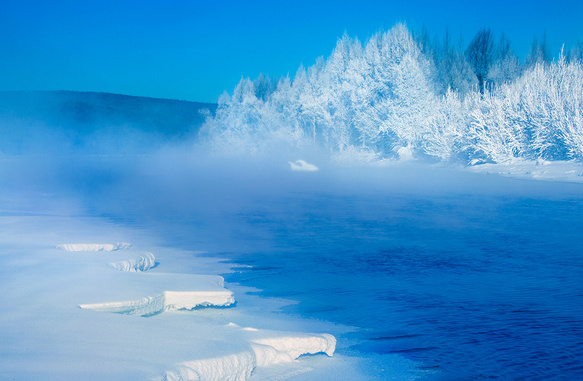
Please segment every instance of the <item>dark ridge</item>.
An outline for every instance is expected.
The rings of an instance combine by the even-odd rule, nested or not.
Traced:
[[[0,121],[15,121],[40,122],[53,127],[73,131],[81,136],[89,134],[100,128],[129,127],[148,133],[155,133],[167,137],[180,137],[197,132],[204,122],[206,115],[211,115],[215,113],[218,104],[133,96],[98,92],[52,91],[10,91],[0,93]]]

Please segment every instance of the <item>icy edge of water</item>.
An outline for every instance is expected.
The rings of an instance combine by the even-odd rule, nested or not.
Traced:
[[[170,310],[191,310],[198,307],[225,307],[233,305],[235,301],[233,292],[226,290],[220,291],[192,291],[188,292],[166,291],[159,295],[144,297],[136,300],[116,302],[89,304],[83,304],[78,306],[82,309],[104,312],[120,313],[132,315],[147,316]]]
[[[152,246],[150,239],[134,231],[93,218],[31,215],[18,217],[0,216],[0,239],[7,243],[0,251],[0,273],[11,274],[3,279],[3,288],[15,290],[12,294],[0,296],[1,305],[10,306],[0,310],[0,320],[7,322],[0,330],[0,341],[6,343],[5,355],[0,361],[0,378],[40,377],[50,371],[50,379],[106,378],[114,380],[119,379],[245,380],[253,375],[257,368],[270,375],[274,364],[299,366],[292,361],[305,354],[323,354],[331,357],[336,347],[336,338],[329,334],[313,334],[294,331],[295,326],[274,323],[279,329],[273,332],[260,327],[270,318],[251,317],[235,306],[235,294],[224,286],[224,279],[217,275],[199,275],[185,269],[209,266],[204,259],[197,259],[195,254],[174,248]],[[108,238],[127,236],[138,243],[138,250],[130,243],[107,243]],[[225,318],[240,323],[256,320],[260,328],[243,328],[235,324],[225,324]],[[71,242],[76,236],[89,243],[63,243],[56,245],[50,241]],[[218,267],[208,267],[202,272],[217,271]],[[40,318],[32,306],[43,311]],[[302,374],[313,368],[303,366]],[[23,352],[22,343],[30,343]]]
[[[206,359],[198,359],[182,362],[173,370],[169,370],[158,380],[247,380],[257,367],[267,367],[271,365],[291,362],[303,355],[323,353],[332,357],[336,346],[336,338],[329,334],[284,333],[278,332],[263,337],[248,340],[249,350]],[[147,317],[171,310],[192,310],[202,307],[226,307],[233,306],[235,302],[234,293],[226,289],[219,290],[175,291],[165,291],[159,295],[144,297],[136,300],[78,305],[82,309]],[[137,259],[126,260],[109,264],[115,269],[130,272],[146,271],[154,265],[156,259],[152,253],[147,253]],[[66,251],[112,251],[129,248],[131,244],[64,244],[56,246]],[[242,328],[245,333],[252,332],[259,335],[266,332],[252,328]],[[222,289],[224,281],[221,276],[216,286]],[[231,323],[230,327],[239,327],[235,324]]]

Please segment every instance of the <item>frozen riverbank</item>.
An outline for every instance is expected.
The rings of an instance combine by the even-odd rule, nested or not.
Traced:
[[[258,296],[246,295],[247,288],[233,285],[234,292],[224,285],[222,277],[215,274],[231,271],[225,263],[191,252],[166,246],[157,246],[151,232],[133,230],[70,210],[22,210],[22,204],[11,198],[12,203],[1,202],[0,207],[0,340],[0,378],[22,380],[33,379],[56,380],[101,379],[116,380],[139,379],[181,380],[338,379],[347,375],[352,379],[366,379],[361,370],[362,360],[340,356],[331,357],[335,351],[337,338],[327,333],[309,333],[307,329],[323,332],[328,327],[335,333],[348,330],[326,323],[294,319],[277,314],[276,310],[287,302],[280,300],[261,300]],[[307,354],[319,356],[301,357]]]
[[[90,242],[110,242],[127,234],[120,229],[89,218],[29,215],[29,216],[1,216],[2,308],[1,313],[3,350],[0,371],[4,379],[78,379],[88,377],[114,379],[146,379],[158,376],[165,379],[248,379],[256,368],[291,362],[304,354],[334,354],[336,340],[332,335],[273,331],[238,326],[234,294],[223,287],[223,280],[219,276],[172,273],[172,265],[166,265],[175,253],[169,248],[163,249],[161,263],[152,270],[134,273],[119,271],[108,265],[113,260],[135,257],[145,245],[149,251],[153,249],[149,244],[135,244],[135,249],[101,251],[121,246],[112,244],[54,245],[65,240]],[[97,313],[93,311],[114,312],[118,314]],[[126,315],[152,316],[147,318]]]

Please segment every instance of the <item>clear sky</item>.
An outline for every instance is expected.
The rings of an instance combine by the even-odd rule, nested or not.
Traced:
[[[398,22],[404,22],[413,30],[425,26],[432,34],[441,34],[448,27],[453,36],[462,35],[466,44],[481,27],[491,27],[496,34],[505,32],[512,42],[515,51],[521,58],[527,53],[534,35],[541,37],[545,32],[553,55],[557,56],[562,44],[571,46],[578,40],[583,40],[583,0],[528,1],[522,0],[465,1],[389,0],[325,1],[165,0],[126,1],[122,0],[0,0],[0,90],[65,90],[96,91],[197,101],[215,102],[223,91],[231,91],[242,76],[254,78],[262,72],[274,77],[294,74],[301,63],[310,67],[319,56],[328,56],[339,38],[344,32],[363,41],[379,30],[386,30]]]

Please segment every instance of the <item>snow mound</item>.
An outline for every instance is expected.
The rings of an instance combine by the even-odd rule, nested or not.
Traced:
[[[298,334],[290,336],[278,336],[251,340],[250,350],[225,356],[184,362],[171,371],[167,371],[160,380],[168,381],[187,380],[217,380],[241,381],[248,379],[257,367],[265,367],[276,364],[292,362],[302,355],[324,353],[331,357],[335,351],[336,339],[330,334]]]
[[[319,335],[301,335],[291,336],[273,337],[254,340],[254,343],[268,346],[274,348],[279,352],[285,353],[295,359],[305,354],[325,353],[329,356],[332,356],[335,350],[336,342],[335,337],[329,334],[321,334]]]
[[[189,291],[185,292],[171,291],[166,291],[159,295],[141,298],[136,300],[128,301],[88,304],[79,305],[80,308],[94,311],[126,314],[131,315],[148,316],[157,314],[168,310],[193,309],[199,307],[225,307],[230,306],[235,303],[233,292],[225,289],[220,291]]]
[[[113,251],[129,249],[132,245],[129,243],[104,244],[98,244],[92,243],[94,244],[61,244],[57,245],[57,248],[66,251],[72,252],[89,251],[93,252],[98,251]]]
[[[155,256],[151,253],[148,252],[138,258],[129,259],[113,263],[109,265],[118,270],[128,272],[143,272],[149,270],[155,266]]]
[[[307,163],[306,161],[302,160],[298,160],[294,162],[289,162],[291,169],[291,170],[298,171],[318,171],[319,169],[315,165]]]
[[[414,154],[413,147],[410,145],[404,147],[400,147],[395,149],[401,161],[410,161],[414,160]]]

